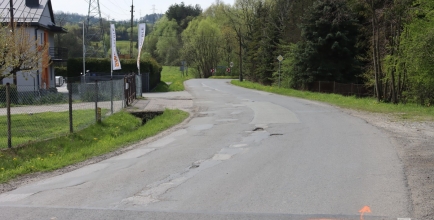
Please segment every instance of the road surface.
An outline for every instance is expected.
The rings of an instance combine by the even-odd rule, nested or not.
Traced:
[[[411,207],[402,165],[393,146],[385,133],[362,120],[348,115],[333,107],[324,104],[257,91],[244,89],[230,85],[228,80],[196,80],[186,81],[187,89],[192,97],[197,112],[194,118],[178,130],[152,143],[144,144],[126,153],[72,172],[27,185],[0,195],[0,219],[7,219],[366,219],[394,219],[411,217]]]

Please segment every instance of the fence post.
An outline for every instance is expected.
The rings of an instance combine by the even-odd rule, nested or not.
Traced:
[[[319,91],[317,92],[321,93],[321,81],[317,82],[319,83]]]
[[[98,82],[99,81],[95,80],[95,119],[97,123],[98,121]]]
[[[7,83],[6,86],[6,99],[7,117],[7,121],[8,139],[8,148],[11,148],[12,146],[12,141],[11,122],[11,111],[10,106],[11,102],[10,97],[10,83]]]
[[[335,95],[336,91],[336,83],[337,82],[333,81],[333,92]]]
[[[113,92],[113,79],[112,76],[110,80],[111,84],[111,113],[112,115],[114,111],[113,108],[113,97],[114,99],[113,95],[114,97]]]
[[[132,90],[134,96],[133,97],[134,101],[137,97],[137,87],[136,80],[136,76],[137,75],[133,74],[132,79],[134,86]]]
[[[122,86],[123,90],[123,96],[122,94],[123,100],[122,99],[123,103],[123,108],[127,107],[126,106],[126,96],[125,98],[126,94],[126,90],[125,92],[126,88],[126,79],[124,75],[123,82],[123,88]]]
[[[68,89],[69,106],[69,123],[70,133],[73,133],[73,115],[72,110],[73,112],[72,105],[72,85],[69,81],[67,85]]]

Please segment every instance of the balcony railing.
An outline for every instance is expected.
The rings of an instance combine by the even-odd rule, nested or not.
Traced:
[[[67,48],[57,47],[50,47],[49,49],[49,53],[53,61],[66,61],[68,58],[68,50]]]

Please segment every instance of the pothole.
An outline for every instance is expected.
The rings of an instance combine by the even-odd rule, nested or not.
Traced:
[[[142,125],[146,124],[149,120],[151,120],[157,116],[162,115],[163,113],[163,111],[150,112],[146,111],[148,112],[130,112],[130,114],[134,115],[136,117],[140,118],[142,121]]]

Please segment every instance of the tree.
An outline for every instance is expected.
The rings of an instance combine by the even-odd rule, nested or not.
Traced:
[[[218,59],[222,61],[218,65],[229,67],[231,62],[234,63],[234,67],[239,65],[238,60],[236,55],[236,51],[238,51],[239,43],[237,40],[236,33],[232,27],[231,28],[231,23],[230,18],[226,15],[226,11],[228,11],[231,7],[230,5],[226,5],[221,1],[217,1],[208,8],[203,14],[204,17],[210,18],[212,22],[216,24],[219,28],[221,33],[222,41],[219,48],[220,48],[219,55],[222,56]],[[230,75],[239,75],[238,68],[233,68],[229,74]]]
[[[180,37],[177,32],[179,28],[177,24],[174,20],[170,20],[164,15],[163,18],[159,20],[154,28],[154,31],[146,37],[146,50],[152,57],[156,58],[158,62],[163,63],[169,65],[179,64],[179,51],[182,47]]]
[[[278,30],[275,25],[276,17],[271,14],[271,4],[259,2],[255,2],[254,12],[254,18],[252,26],[252,33],[251,40],[247,44],[247,51],[246,49],[247,60],[246,64],[248,71],[248,76],[251,80],[260,82],[267,85],[271,84],[273,81],[273,74],[275,69],[275,54],[279,40]]]
[[[354,16],[348,8],[345,0],[325,0],[323,1],[316,1],[313,6],[309,9],[304,17],[301,25],[303,41],[299,47],[298,52],[298,65],[295,78],[299,84],[304,84],[319,80],[346,82],[353,82],[355,76],[360,73],[359,65],[357,59],[357,52],[356,45],[358,34],[358,26]]]
[[[49,66],[50,62],[50,58],[48,55],[49,44],[39,45],[37,40],[31,37],[25,25],[17,26],[15,23],[13,30],[8,26],[0,26],[0,81],[11,76],[14,78],[14,84],[16,84],[16,75],[19,71],[26,76],[41,68]]]
[[[58,34],[54,37],[58,40],[55,40],[55,47],[64,47],[68,49],[68,57],[82,57],[83,55],[82,42],[82,26],[80,26],[76,24],[72,25],[68,24],[64,26],[68,31],[68,33],[64,34]],[[105,45],[110,45],[110,38],[108,34],[106,34],[105,39]]]
[[[194,7],[190,5],[186,6],[183,1],[181,4],[175,4],[170,6],[166,13],[166,18],[167,16],[168,20],[172,20],[172,19],[176,21],[180,28],[179,33],[186,29],[189,23],[192,19],[201,15],[202,11],[200,5],[195,5]]]
[[[222,40],[219,28],[216,24],[212,22],[210,18],[195,18],[189,25],[182,35],[183,44],[182,56],[184,60],[186,60],[189,65],[194,67],[200,77],[204,78],[208,78],[211,74],[210,70],[216,67],[220,60],[219,51],[220,43]]]
[[[413,10],[412,15],[413,19],[406,25],[404,31],[401,35],[399,45],[399,54],[394,54],[392,57],[396,62],[395,68],[398,73],[398,76],[405,76],[403,88],[399,88],[405,90],[404,94],[407,100],[414,101],[421,105],[430,106],[434,104],[434,66],[432,65],[434,62],[434,56],[432,52],[434,49],[434,2],[430,0],[420,0],[419,5],[415,6],[415,10]]]

